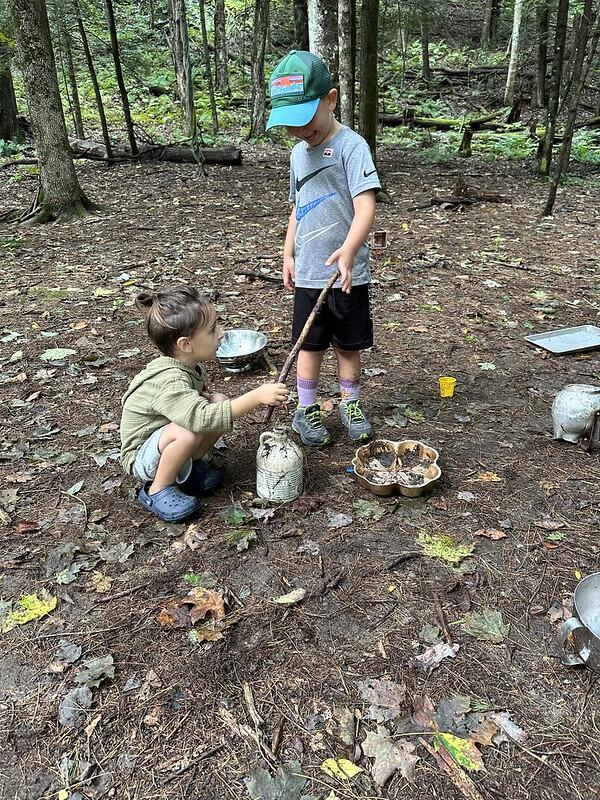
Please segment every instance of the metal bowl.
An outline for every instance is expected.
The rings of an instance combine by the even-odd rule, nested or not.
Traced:
[[[233,329],[225,332],[224,337],[216,354],[219,362],[229,372],[239,372],[249,370],[260,356],[267,345],[267,338],[264,334],[257,331],[242,329]]]

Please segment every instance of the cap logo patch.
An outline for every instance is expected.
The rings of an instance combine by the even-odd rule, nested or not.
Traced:
[[[285,75],[274,78],[271,82],[271,97],[273,98],[290,95],[300,95],[304,94],[304,75]]]

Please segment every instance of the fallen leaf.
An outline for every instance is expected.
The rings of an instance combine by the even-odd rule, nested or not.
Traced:
[[[59,723],[64,726],[69,728],[76,729],[81,728],[87,719],[87,710],[91,707],[92,699],[92,691],[86,686],[81,686],[70,691],[61,701],[59,705],[58,718]]]
[[[534,526],[546,530],[551,531],[555,531],[560,529],[566,527],[565,523],[545,518],[534,522]]]
[[[500,728],[500,732],[493,739],[493,743],[497,745],[507,741],[515,741],[522,744],[527,740],[527,733],[515,723],[510,720],[510,714],[506,711],[501,712],[493,712],[488,715],[489,719]]]
[[[240,528],[236,528],[225,533],[225,538],[229,546],[235,547],[236,551],[241,552],[248,549],[251,543],[257,540],[256,531],[252,529]]]
[[[506,532],[498,529],[489,528],[487,529],[480,529],[474,532],[473,535],[478,536],[485,537],[493,540],[497,540],[503,538],[507,536]]]
[[[40,527],[39,523],[31,521],[25,521],[16,525],[15,532],[18,534],[22,534],[35,532],[40,530]]]
[[[423,642],[430,644],[435,644],[439,641],[441,633],[438,626],[431,625],[427,623],[424,623],[419,634],[419,639]]]
[[[452,564],[458,563],[473,553],[475,547],[475,543],[461,545],[457,544],[451,534],[442,534],[430,535],[422,532],[418,537],[418,541],[425,555],[440,558]]]
[[[207,540],[207,533],[200,528],[200,523],[191,523],[186,530],[183,536],[183,541],[188,548],[192,550],[196,550],[202,542]]]
[[[75,682],[79,683],[91,688],[100,686],[102,682],[108,678],[114,677],[115,669],[113,656],[109,654],[103,657],[88,659],[82,663],[83,669],[79,671],[75,677]]]
[[[450,645],[446,642],[441,642],[428,648],[421,654],[409,660],[410,667],[423,669],[428,676],[432,671],[438,667],[445,658],[454,658],[459,650],[461,646],[457,643]]]
[[[347,780],[351,779],[360,773],[364,771],[363,769],[347,759],[343,758],[336,759],[330,758],[324,761],[321,765],[321,770],[330,776],[342,780]]]
[[[305,516],[306,516],[310,513],[317,511],[321,507],[322,503],[321,498],[314,496],[307,495],[299,498],[292,503],[291,509]]]
[[[143,718],[143,724],[149,727],[155,727],[159,724],[162,713],[162,707],[156,704]]]
[[[217,582],[216,578],[208,572],[204,572],[200,574],[197,574],[193,572],[189,572],[184,575],[184,580],[191,586],[196,587],[200,587],[209,589],[214,588]]]
[[[412,782],[414,778],[414,768],[420,757],[413,754],[416,749],[415,744],[405,741],[393,742],[388,731],[385,726],[378,725],[377,733],[369,731],[361,747],[365,755],[374,759],[374,763],[371,772],[376,784],[381,787],[390,779],[395,772],[399,769],[404,778]]]
[[[472,492],[468,491],[461,491],[457,493],[457,498],[466,502],[472,502],[475,500],[475,496]]]
[[[45,350],[40,356],[40,359],[47,362],[60,361],[76,353],[76,350],[68,348],[53,348]]]
[[[337,723],[337,734],[342,743],[350,747],[354,746],[355,740],[355,721],[354,714],[345,706],[335,706],[333,716]]]
[[[479,362],[480,370],[483,371],[492,371],[496,370],[496,365],[492,362]]]
[[[58,648],[56,652],[56,658],[60,661],[71,664],[77,661],[82,655],[82,647],[66,640],[60,640]]]
[[[349,526],[353,521],[352,517],[339,512],[329,511],[327,515],[327,527],[331,529],[338,529]]]
[[[386,514],[387,509],[379,504],[379,503],[362,499],[360,499],[354,502],[353,507],[358,517],[369,519],[373,519],[377,521]]]
[[[194,587],[186,596],[180,599],[174,599],[168,602],[158,615],[157,619],[160,625],[171,628],[187,628],[192,627],[198,622],[210,617],[215,624],[222,621],[225,615],[223,594],[216,590],[199,587]]]
[[[363,699],[371,704],[365,716],[378,722],[391,721],[400,715],[406,696],[406,686],[389,680],[373,679],[367,679],[358,684]]]
[[[443,732],[434,734],[434,747],[437,751],[441,746],[445,749],[457,764],[469,771],[474,771],[483,770],[484,766],[481,754],[473,742],[450,733]]]
[[[251,518],[251,516],[238,502],[221,511],[219,514],[220,518],[224,520],[228,526],[238,527]]]
[[[297,603],[304,599],[307,593],[306,589],[300,587],[286,594],[272,599],[274,603],[285,605],[292,605]]]
[[[251,800],[302,800],[303,792],[308,780],[302,773],[301,765],[297,762],[293,761],[280,767],[273,777],[264,769],[260,767],[255,768],[250,777],[245,778],[244,782],[250,796]]]
[[[89,587],[98,593],[107,593],[110,589],[113,582],[113,579],[99,571],[92,571]]]
[[[119,542],[110,547],[100,547],[98,553],[101,559],[106,562],[113,563],[123,563],[128,560],[134,551],[134,545],[121,542]]]
[[[494,472],[492,471],[487,471],[479,474],[473,481],[476,482],[502,482],[503,479]]]
[[[41,590],[39,597],[37,594],[23,595],[17,602],[13,610],[7,610],[5,605],[0,613],[0,633],[6,633],[16,627],[41,618],[50,613],[57,606],[57,598]],[[10,609],[10,603],[7,608]]]
[[[510,626],[504,623],[500,612],[494,609],[484,608],[481,613],[477,612],[468,612],[461,621],[460,624],[464,632],[479,640],[488,641],[494,643],[502,643],[508,634]]]
[[[440,510],[447,511],[448,509],[448,503],[447,498],[443,496],[437,497],[432,497],[427,500],[427,504],[433,508]]]

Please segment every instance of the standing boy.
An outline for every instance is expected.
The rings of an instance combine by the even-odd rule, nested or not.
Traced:
[[[341,420],[353,441],[368,440],[373,434],[360,402],[361,351],[373,345],[373,330],[369,300],[370,273],[367,240],[375,216],[375,192],[380,184],[368,145],[362,137],[337,121],[333,113],[337,102],[337,93],[328,69],[321,59],[307,51],[291,51],[277,66],[270,79],[272,110],[266,127],[285,126],[290,134],[299,139],[291,154],[289,199],[292,203],[284,249],[283,277],[286,288],[295,293],[292,338],[296,341],[319,294],[336,268],[341,276],[318,315],[298,355],[297,368],[298,407],[294,414],[292,425],[305,445],[325,445],[332,440],[323,423],[317,396],[319,377],[324,354],[331,344],[336,355],[342,400],[339,407]]]

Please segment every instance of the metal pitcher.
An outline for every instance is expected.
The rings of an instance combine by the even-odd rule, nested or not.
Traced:
[[[562,662],[567,665],[584,665],[595,671],[600,672],[600,572],[589,575],[579,582],[575,589],[574,596],[574,615],[563,623],[561,630],[561,644],[564,649],[567,638],[570,635],[574,645],[574,652],[563,652]]]

